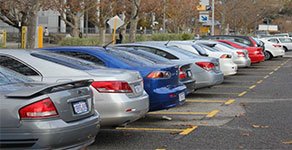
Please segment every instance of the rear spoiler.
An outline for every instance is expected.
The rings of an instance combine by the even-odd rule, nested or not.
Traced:
[[[50,84],[49,85],[45,84],[40,84],[40,86],[35,87],[24,90],[13,92],[5,95],[6,97],[13,98],[28,98],[37,96],[45,94],[57,92],[65,90],[73,89],[74,88],[90,86],[93,81],[94,80],[82,80],[66,82]],[[33,85],[38,85],[35,83],[30,83]]]

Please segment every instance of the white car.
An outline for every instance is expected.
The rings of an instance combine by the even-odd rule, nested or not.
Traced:
[[[290,37],[269,37],[267,38],[262,38],[262,40],[264,40],[277,44],[281,44],[279,45],[283,46],[283,48],[285,51],[292,50],[292,38]]]
[[[202,56],[206,56],[210,57],[217,58],[219,59],[220,69],[223,72],[224,76],[233,75],[237,73],[237,66],[233,61],[231,52],[223,52],[215,50],[211,48],[202,48],[201,45],[196,44],[192,43],[182,42],[170,42],[168,45],[176,46],[177,47]]]
[[[205,40],[199,40],[194,42],[197,44],[200,44],[205,45],[211,48],[215,49],[219,51],[226,52],[231,52],[232,54],[232,59],[235,64],[237,64],[238,67],[249,67],[251,65],[251,61],[249,57],[248,56],[248,51],[244,49],[237,49],[227,44],[215,41]]]
[[[264,51],[265,57],[268,61],[269,60],[275,57],[280,57],[285,55],[285,50],[284,50],[282,45],[275,43],[273,43],[269,41],[266,39],[260,39],[263,43],[264,41],[265,47],[265,53]]]

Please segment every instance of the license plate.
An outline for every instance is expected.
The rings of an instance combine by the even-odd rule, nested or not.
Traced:
[[[135,88],[136,93],[138,93],[142,92],[143,89],[141,85],[137,85],[133,88]]]
[[[179,96],[179,101],[184,101],[185,99],[185,93],[183,92],[184,93],[180,93]]]
[[[73,107],[75,115],[76,114],[81,114],[87,112],[88,112],[88,107],[86,102],[84,101],[78,101],[80,102],[73,103]]]

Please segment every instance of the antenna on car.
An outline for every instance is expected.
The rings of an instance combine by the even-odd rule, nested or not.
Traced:
[[[166,46],[168,46],[168,45],[170,41],[169,39],[167,42],[168,43],[163,44]]]
[[[111,44],[115,41],[112,41],[107,44],[103,46],[101,46],[105,49]]]

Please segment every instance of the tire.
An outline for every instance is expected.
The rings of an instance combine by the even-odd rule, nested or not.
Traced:
[[[271,60],[273,57],[271,53],[267,51],[264,52],[265,58],[265,60]]]
[[[285,52],[289,51],[288,50],[287,47],[283,46],[285,47],[283,47]]]

